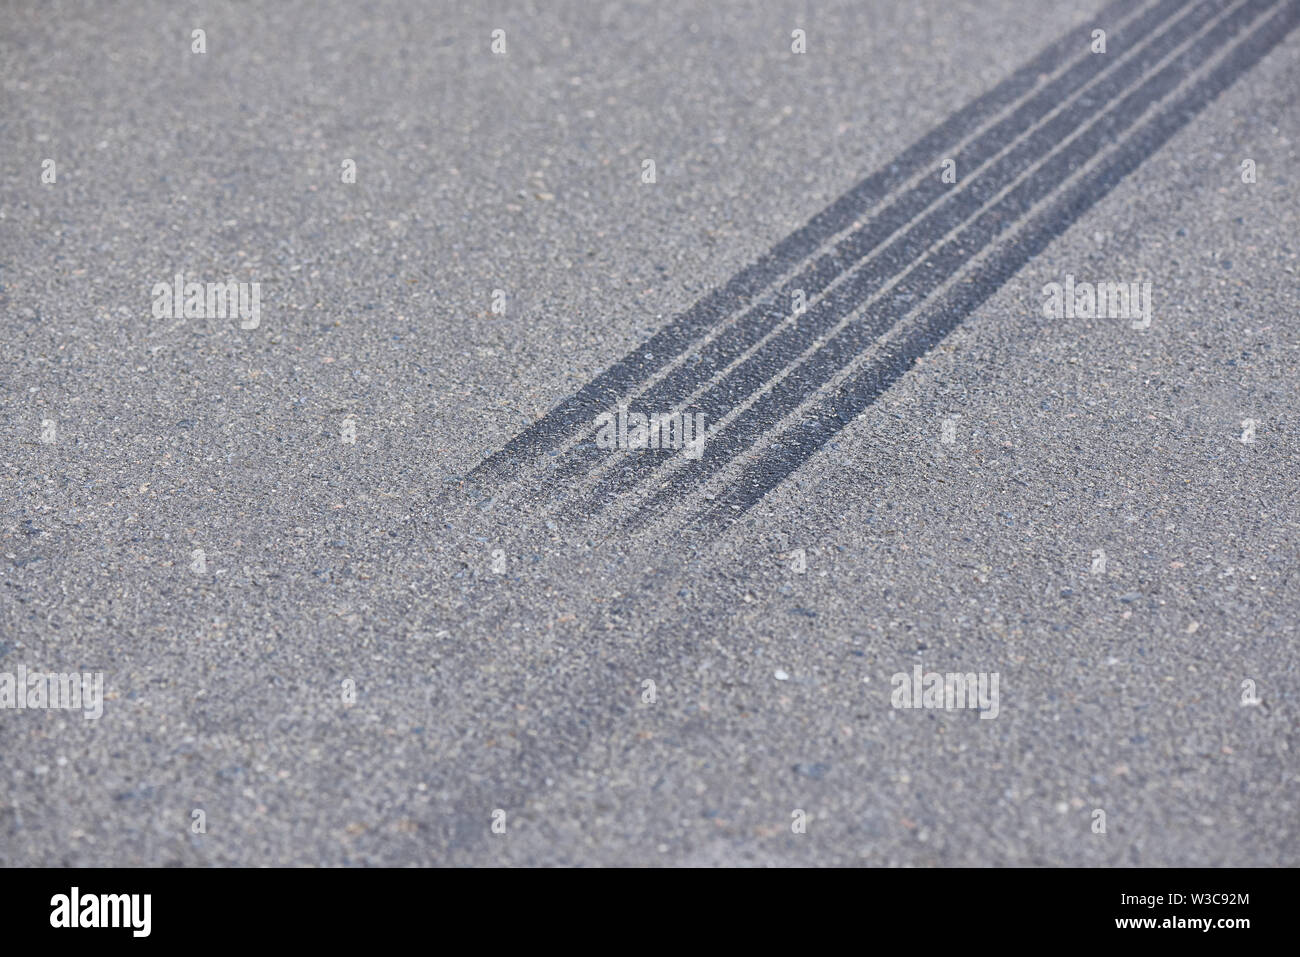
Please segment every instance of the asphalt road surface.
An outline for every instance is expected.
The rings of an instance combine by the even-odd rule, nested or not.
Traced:
[[[0,865],[1295,865],[1300,862],[1300,330],[1300,0],[957,0],[699,3],[286,3],[6,3],[0,17]],[[79,708],[31,696],[43,674],[91,675]],[[229,308],[187,284],[232,283]]]

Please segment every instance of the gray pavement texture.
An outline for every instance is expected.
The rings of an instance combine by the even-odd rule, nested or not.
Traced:
[[[913,171],[898,164],[907,149],[1064,37],[1080,38],[1024,95],[1091,54],[1119,76],[1129,44],[1160,42],[1158,29],[1125,39],[1123,21],[1160,5],[1050,0],[461,4],[269,2],[265,3],[3,3],[0,20],[0,671],[103,672],[104,713],[0,709],[0,865],[1292,865],[1300,863],[1300,710],[1296,565],[1300,510],[1300,205],[1300,32],[1269,28],[1270,46],[1194,112],[1088,94],[1075,102],[1123,122],[1178,115],[1184,121],[1062,220],[1050,205],[993,220],[1014,229],[1042,210],[1049,237],[908,366],[782,472],[762,472],[782,432],[763,427],[698,487],[635,469],[634,453],[597,455],[572,428],[547,448],[528,445],[563,403],[881,169],[933,189],[945,152]],[[1134,84],[1176,61],[1171,103],[1295,0],[1237,3],[1176,4],[1178,16],[1243,17],[1241,33],[1167,34],[1169,62],[1138,52]],[[224,318],[155,318],[151,288],[174,277],[261,283],[260,325]],[[1045,318],[1042,288],[1065,280],[1151,283],[1151,327],[1112,318]],[[893,675],[924,671],[998,674],[998,713],[893,707]],[[996,174],[958,168],[953,202]],[[1088,132],[1097,150],[1120,150],[1129,129]],[[1086,48],[1098,23],[1115,39],[1105,54]],[[743,503],[750,468],[775,479]],[[796,349],[764,372],[775,390]],[[813,422],[803,405],[780,428]],[[868,224],[885,200],[843,224]]]

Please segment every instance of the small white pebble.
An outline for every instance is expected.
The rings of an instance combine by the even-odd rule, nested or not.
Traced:
[[[775,671],[774,676],[776,680],[783,681],[788,680],[789,676],[784,670],[779,669]]]

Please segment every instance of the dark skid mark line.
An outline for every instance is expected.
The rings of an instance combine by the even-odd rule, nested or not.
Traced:
[[[1055,151],[1033,175],[1025,178],[998,203],[981,213],[970,225],[914,267],[906,282],[890,299],[874,302],[862,317],[850,323],[717,432],[709,436],[702,457],[679,469],[650,502],[645,515],[652,515],[664,498],[677,497],[702,484],[756,442],[876,343],[877,339],[983,252],[993,247],[1001,235],[1019,225],[1037,203],[1048,198],[1091,158],[1109,148],[1150,107],[1177,89],[1178,85],[1221,52],[1227,43],[1276,4],[1277,0],[1248,0],[1120,101],[1111,105],[1069,144]]]
[[[766,296],[691,358],[635,399],[635,407],[640,411],[674,409],[791,316],[790,304],[795,290],[803,290],[810,301],[822,293],[841,275],[876,251],[889,238],[918,220],[926,210],[947,200],[956,191],[933,174],[894,201],[789,281],[774,295]],[[1085,46],[1081,59],[1044,86],[1010,114],[988,128],[953,157],[964,187],[971,177],[968,171],[980,168],[1069,97],[1145,41],[1177,11],[1188,9],[1186,0],[1163,0],[1133,20],[1108,32],[1108,56],[1093,55]],[[789,363],[821,333],[923,252],[923,248],[897,255],[895,242],[880,255],[891,268],[862,274],[848,291],[839,288],[798,320],[796,333],[803,346],[765,344],[759,354],[744,361],[744,367],[761,369],[747,393],[733,387],[719,402],[707,407],[691,405],[692,412],[705,412],[707,421],[713,421],[774,374],[777,367],[768,365],[770,355]],[[547,480],[552,490],[559,494],[614,457],[589,438],[570,451]],[[644,451],[631,468],[638,477],[656,466],[658,456]],[[949,214],[940,221],[945,227],[924,245],[934,242],[955,222]],[[598,499],[617,493],[617,489],[602,488],[593,493]],[[1087,105],[1096,110],[1102,106],[1089,91]],[[1223,7],[1228,0],[1206,0],[1206,12],[1216,2]],[[736,369],[724,381],[736,383]],[[1186,25],[1178,24],[1185,37]],[[1130,65],[1127,75],[1135,75]]]
[[[799,362],[792,374],[706,443],[704,457],[682,471],[707,477],[798,406],[997,239],[999,234],[1021,220],[1030,207],[1059,187],[1070,170],[1060,171],[1062,156],[1073,166],[1092,154],[1076,152],[1079,141],[1094,153],[1104,149],[1109,137],[1093,135],[1096,122],[1079,139],[1062,148],[1059,144],[1082,129],[1095,114],[1123,119],[1130,103],[1151,104],[1204,62],[1207,52],[1217,49],[1221,39],[1212,33],[1163,70],[1161,83],[1149,79],[1115,106],[1115,100],[1140,81],[1151,67],[1169,55],[1237,0],[1203,0],[1194,10],[1156,38],[982,172],[886,247],[878,259],[860,266],[846,282],[793,325],[779,333],[689,406],[715,423],[765,387],[785,369]],[[569,510],[578,515],[603,508],[644,478],[667,458],[641,452],[609,475]],[[885,298],[874,301],[864,315],[836,334],[809,359],[798,362],[804,352],[896,276],[905,277]],[[1035,165],[1054,155],[1055,163],[1049,162],[990,209],[983,208]],[[930,247],[968,220],[973,223],[929,256]],[[738,446],[734,440],[738,431],[747,441]],[[663,408],[638,402],[641,408]],[[1243,15],[1239,8],[1228,21]]]
[[[1115,0],[1086,24],[1070,31],[990,91],[959,110],[893,160],[889,165],[867,177],[800,228],[670,323],[481,463],[466,478],[470,487],[515,476],[524,465],[572,437],[612,404],[669,364],[718,324],[817,250],[832,237],[851,226],[859,216],[980,127],[984,121],[1014,103],[1037,85],[1042,74],[1053,72],[1060,61],[1087,47],[1094,24],[1122,15],[1132,7],[1132,0]]]
[[[833,397],[823,402],[808,418],[786,430],[760,457],[745,467],[736,481],[712,503],[697,512],[691,524],[715,530],[735,521],[798,468],[904,375],[919,357],[929,351],[1022,268],[1174,136],[1235,81],[1273,50],[1300,22],[1300,0],[1287,0],[1283,8],[1228,54],[1227,58],[1177,103],[1156,115],[1122,145],[1113,157],[1084,178],[978,270],[971,281],[950,292],[942,303],[925,310],[923,322],[887,353],[849,380]]]

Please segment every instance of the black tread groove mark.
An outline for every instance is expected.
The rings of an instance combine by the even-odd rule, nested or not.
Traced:
[[[1087,45],[1093,25],[1125,14],[1133,0],[1115,0],[1086,24],[1067,33],[1007,79],[954,114],[899,155],[892,163],[866,178],[754,262],[624,357],[481,463],[467,477],[469,483],[510,477],[525,463],[571,438],[614,402],[666,366],[714,327],[812,253],[914,174],[943,156],[950,145],[965,138],[989,117],[1002,111],[1036,86],[1042,73],[1052,72],[1059,61]]]
[[[1114,100],[1139,81],[1151,66],[1175,50],[1236,0],[1206,0],[1026,139],[888,245],[879,258],[856,269],[850,278],[795,324],[774,337],[691,404],[692,411],[705,413],[707,423],[718,420],[764,387],[832,327],[856,309],[896,274],[906,275],[887,300],[877,300],[867,310],[735,420],[722,434],[734,438],[736,425],[743,422],[753,433],[775,426],[776,420],[796,407],[998,238],[999,234],[1016,223],[1035,202],[1048,196],[1068,174],[1062,163],[1072,166],[1106,147],[1107,136],[1088,136],[1102,124],[1127,117],[1125,107],[1153,103],[1193,72],[1221,42],[1214,30],[1116,105]],[[614,471],[570,509],[577,514],[602,507],[643,479],[667,457],[642,452],[631,462]],[[756,433],[738,446],[712,435],[702,458],[682,471],[707,477],[758,437]],[[928,258],[925,251],[955,227],[969,219],[1035,163],[1050,155],[1050,161]],[[1097,113],[1102,114],[1073,145],[1058,150],[1059,143],[1082,128]],[[1248,8],[1239,8],[1224,23],[1238,22]],[[1090,152],[1076,152],[1078,142],[1084,142]]]
[[[936,176],[929,177],[835,245],[773,295],[766,296],[700,350],[690,363],[679,367],[636,399],[635,407],[642,411],[673,409],[789,317],[794,290],[803,290],[809,300],[822,293],[830,284],[931,207],[947,199],[953,190]],[[1109,32],[1107,57],[1085,53],[1083,60],[1048,83],[1015,111],[980,134],[954,157],[958,172],[978,168],[1013,140],[1035,125],[1065,99],[1115,62],[1130,46],[1137,47],[1177,11],[1187,9],[1186,0],[1163,0],[1134,20]],[[609,455],[588,438],[568,453],[548,481],[557,492],[583,477]],[[891,270],[870,272],[865,291],[856,285],[850,299],[837,292],[832,301],[837,306],[852,306],[908,265],[919,252],[892,255],[896,242],[885,251]],[[818,303],[798,322],[799,338],[806,343],[845,314],[843,308],[830,311]],[[745,366],[761,365],[775,351],[790,363],[806,345],[791,354],[788,347],[777,351],[767,346]],[[654,467],[654,452],[639,455],[638,475]],[[723,409],[739,401],[735,390],[720,403]],[[716,418],[718,408],[692,408]],[[771,377],[770,369],[761,373],[761,382]],[[1191,34],[1180,24],[1182,38]],[[1104,104],[1090,101],[1093,111]],[[1228,0],[1216,0],[1223,7]],[[957,221],[948,214],[949,224]]]
[[[845,383],[836,395],[823,402],[807,419],[787,429],[760,457],[744,468],[737,481],[715,501],[697,512],[692,523],[713,531],[734,522],[800,466],[907,372],[918,358],[930,350],[1022,268],[1197,116],[1204,108],[1280,43],[1300,21],[1300,0],[1288,0],[1280,10],[1238,46],[1183,98],[1148,121],[1116,151],[1115,155],[1074,186],[1067,193],[975,271],[970,281],[949,292],[943,301],[922,312],[923,321],[887,353]]]
[[[1017,225],[1037,202],[1048,197],[1074,171],[1094,155],[1111,146],[1145,108],[1176,89],[1178,84],[1221,50],[1224,45],[1268,9],[1276,5],[1277,0],[1250,0],[1116,105],[1094,121],[1068,149],[1059,151],[1032,177],[1023,182],[920,265],[941,274],[937,276],[917,270],[918,279],[911,291],[929,293],[993,243],[999,235]],[[876,302],[861,319],[855,320],[742,412],[721,433],[709,436],[703,456],[680,469],[648,503],[647,516],[671,496],[677,498],[718,472],[829,381],[839,371],[847,366],[896,322],[912,311],[921,299],[913,294],[902,302],[897,294],[891,302]]]

